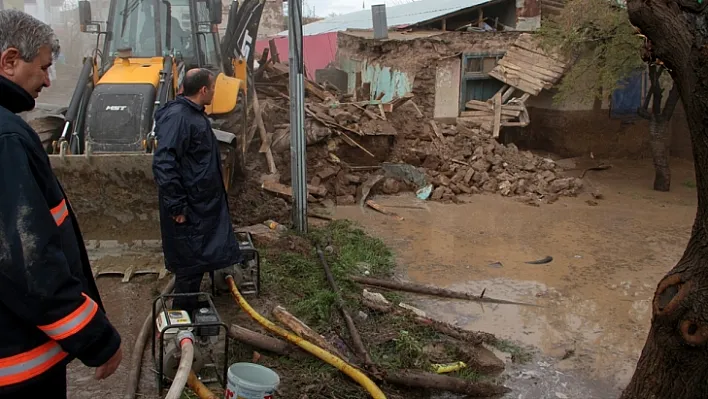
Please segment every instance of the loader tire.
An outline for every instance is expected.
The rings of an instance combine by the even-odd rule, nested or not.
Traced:
[[[229,145],[222,144],[221,158],[222,162],[222,168],[226,176],[227,184],[227,188],[230,192],[243,186],[246,180],[245,151],[243,144],[247,129],[247,106],[244,93],[239,90],[236,106],[229,116],[226,125],[224,126],[225,130],[236,135],[236,142]]]

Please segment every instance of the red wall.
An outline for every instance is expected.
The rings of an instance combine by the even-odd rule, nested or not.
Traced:
[[[337,32],[331,32],[322,34],[303,37],[303,54],[304,62],[308,78],[314,80],[316,70],[325,68],[335,61],[337,50]],[[288,36],[274,38],[281,62],[287,62],[289,53],[288,50]],[[255,59],[258,60],[264,49],[268,47],[269,39],[262,39],[257,41]]]

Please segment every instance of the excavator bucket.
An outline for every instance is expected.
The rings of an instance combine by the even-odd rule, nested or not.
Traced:
[[[153,238],[159,229],[159,214],[157,190],[152,171],[152,154],[119,153],[115,154],[103,153],[88,155],[49,155],[52,168],[67,193],[67,196],[83,226],[102,226],[102,230],[116,231],[137,230],[147,233],[141,238]],[[136,238],[141,235],[130,234]]]
[[[159,233],[159,215],[157,190],[152,171],[153,155],[148,153],[107,153],[72,155],[60,155],[56,147],[64,121],[63,114],[53,112],[49,113],[39,110],[26,117],[28,123],[37,133],[49,157],[53,171],[61,183],[73,208],[81,222],[82,230],[110,232],[112,236],[117,232],[123,232],[127,236],[146,238],[155,238]],[[146,234],[132,234],[136,229]]]

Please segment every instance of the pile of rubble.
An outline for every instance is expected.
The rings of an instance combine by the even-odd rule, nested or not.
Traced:
[[[431,130],[438,132],[427,142],[417,138],[410,138],[398,144],[403,155],[401,161],[421,166],[425,170],[429,180],[435,187],[430,198],[434,200],[454,200],[458,194],[498,193],[504,196],[523,196],[552,202],[560,196],[575,196],[583,187],[582,180],[563,176],[563,169],[550,159],[537,156],[528,151],[521,151],[513,144],[503,145],[493,138],[491,133],[479,128],[462,125],[443,125],[441,129],[431,120]]]
[[[439,125],[425,116],[431,113],[421,111],[411,94],[386,102],[372,100],[367,83],[354,94],[342,93],[326,82],[321,85],[306,79],[305,130],[306,135],[310,202],[332,199],[341,205],[364,201],[370,191],[392,194],[405,190],[416,190],[420,198],[447,201],[459,201],[458,196],[485,192],[511,196],[520,196],[536,202],[552,202],[560,196],[575,196],[584,185],[580,179],[564,177],[561,168],[552,161],[518,149],[512,144],[506,146],[499,143],[489,131],[469,119],[457,125]],[[262,185],[263,189],[287,198],[292,196],[290,184],[288,67],[269,56],[265,51],[255,75],[255,87],[259,97],[254,105],[256,123],[248,135],[253,138],[258,128],[260,135],[260,152],[265,153],[270,177]],[[390,164],[408,164],[407,173],[391,173]]]

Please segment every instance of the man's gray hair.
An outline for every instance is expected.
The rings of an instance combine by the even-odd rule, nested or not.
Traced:
[[[0,54],[10,48],[16,48],[19,52],[22,59],[26,62],[32,62],[38,54],[41,47],[46,45],[50,48],[54,57],[58,56],[60,49],[59,41],[56,37],[52,28],[48,25],[26,13],[15,10],[0,10]]]

